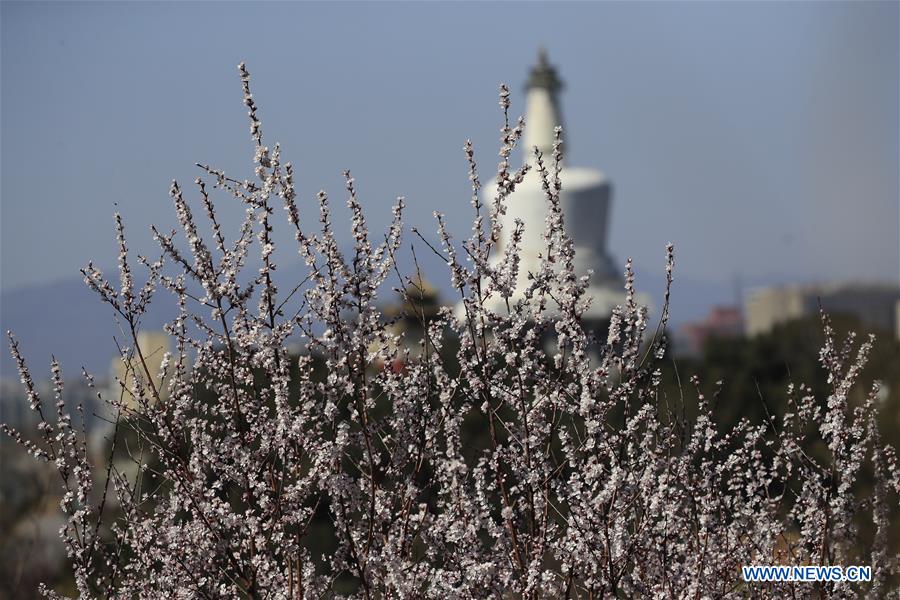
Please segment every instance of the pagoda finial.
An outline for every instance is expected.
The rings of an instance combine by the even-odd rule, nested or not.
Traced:
[[[530,162],[535,159],[532,154],[533,148],[537,147],[545,157],[552,157],[555,138],[555,128],[562,125],[561,112],[558,103],[558,93],[562,85],[555,68],[549,62],[546,49],[540,46],[538,53],[538,63],[532,67],[525,87],[526,101],[525,156],[525,160]]]
[[[538,62],[531,70],[526,86],[526,92],[531,89],[537,87],[546,89],[553,93],[555,93],[561,89],[563,85],[556,72],[555,68],[550,64],[546,48],[542,45],[538,51]]]

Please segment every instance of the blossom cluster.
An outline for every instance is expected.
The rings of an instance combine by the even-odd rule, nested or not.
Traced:
[[[398,198],[388,232],[372,241],[351,173],[345,173],[353,246],[347,254],[337,240],[327,193],[301,202],[291,162],[283,162],[280,145],[266,146],[246,67],[240,73],[253,146],[253,180],[239,180],[205,164],[195,185],[211,235],[205,237],[183,189],[174,181],[170,191],[183,237],[153,229],[161,259],[139,258],[149,275],[137,290],[121,217],[117,215],[119,287],[91,264],[83,271],[86,282],[113,309],[130,342],[121,352],[130,374],[106,401],[116,419],[111,453],[124,453],[134,468],[122,469],[111,456],[102,481],[65,409],[59,365],[52,364],[58,418],[51,425],[14,338],[11,344],[32,408],[41,415],[39,445],[4,427],[39,459],[55,461],[63,481],[66,527],[62,530],[80,598],[569,598],[882,597],[900,568],[888,545],[889,507],[900,492],[897,452],[882,443],[876,423],[876,388],[862,407],[847,402],[871,343],[838,345],[825,315],[822,362],[833,391],[823,402],[799,386],[789,389],[790,411],[779,424],[742,421],[729,432],[716,428],[712,403],[691,380],[701,408],[695,420],[679,416],[659,390],[675,250],[666,247],[667,298],[655,330],[636,296],[630,261],[625,272],[626,298],[601,335],[582,318],[590,303],[587,276],[578,276],[560,202],[562,132],[557,130],[553,157],[534,151],[534,161],[514,171],[508,162],[526,124],[509,124],[509,89],[500,87],[504,122],[493,206],[484,207],[472,143],[465,143],[475,216],[471,237],[457,246],[437,212],[438,241],[414,230],[419,241],[445,263],[462,309],[416,314],[416,280],[398,273],[404,199]],[[873,582],[743,583],[740,567],[756,564],[872,565]],[[531,167],[540,175],[549,209],[546,224],[516,222],[505,249],[497,245],[506,202]],[[176,343],[157,371],[138,342],[140,324],[156,293],[174,293],[180,309],[165,330]],[[274,222],[281,206],[307,274],[288,289],[277,287]],[[544,226],[544,247],[524,294],[514,296],[523,228]],[[400,333],[381,312],[379,295],[395,276],[419,327]],[[231,242],[220,226],[212,191],[244,206],[244,221]],[[864,502],[856,495],[864,466],[874,472],[873,492]],[[874,542],[860,551],[860,518],[875,528]],[[331,542],[317,544],[313,525],[325,522]],[[504,311],[488,309],[493,294],[506,300]],[[820,456],[806,452],[818,440],[825,449]]]

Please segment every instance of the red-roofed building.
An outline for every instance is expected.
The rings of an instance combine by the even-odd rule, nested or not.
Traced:
[[[698,355],[702,353],[706,341],[711,338],[731,338],[743,336],[743,316],[740,308],[733,306],[714,306],[704,319],[683,325],[680,332],[681,343],[680,352],[685,354]]]

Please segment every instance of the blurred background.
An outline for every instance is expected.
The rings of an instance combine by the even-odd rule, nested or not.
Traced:
[[[472,215],[463,143],[471,137],[484,182],[495,172],[501,115],[496,103],[499,82],[511,85],[513,115],[525,113],[525,83],[542,47],[564,85],[558,99],[565,126],[567,164],[601,170],[613,185],[606,249],[619,266],[633,256],[639,288],[659,307],[664,283],[664,245],[675,242],[677,263],[671,311],[674,354],[684,368],[725,382],[733,415],[756,413],[760,394],[775,404],[790,380],[816,380],[819,331],[816,321],[818,301],[838,317],[840,328],[874,331],[880,339],[868,380],[882,379],[886,435],[896,441],[900,425],[900,18],[899,3],[254,3],[1,3],[0,328],[14,330],[37,381],[47,380],[51,353],[61,361],[70,400],[87,402],[89,415],[100,408],[78,378],[83,365],[103,386],[115,375],[117,326],[110,311],[83,285],[78,270],[90,260],[115,277],[116,244],[111,213],[121,211],[134,253],[156,256],[148,225],[169,229],[177,224],[167,192],[173,178],[185,185],[201,174],[194,163],[208,163],[239,179],[252,177],[252,149],[236,66],[246,60],[268,145],[278,141],[296,168],[302,207],[324,188],[340,216],[344,196],[343,169],[351,169],[372,230],[385,229],[395,197],[406,196],[408,226],[434,232],[433,210],[442,210],[457,240],[469,235]],[[54,543],[59,525],[55,481],[3,436],[0,452],[0,598],[27,598],[36,580],[61,580],[62,544]],[[27,427],[32,421],[12,362],[6,352],[0,360],[0,421]],[[161,301],[143,324],[151,344],[166,345],[152,333],[173,317],[173,306]],[[432,261],[423,272],[439,298],[450,298],[446,273]],[[222,205],[219,213],[226,230],[236,230],[243,212]],[[102,447],[103,421],[90,417],[88,425]],[[290,247],[293,235],[283,227],[275,238]],[[349,226],[337,234],[349,245]]]

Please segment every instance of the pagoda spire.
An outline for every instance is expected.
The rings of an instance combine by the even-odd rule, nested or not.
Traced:
[[[557,74],[556,70],[549,62],[546,50],[542,47],[539,51],[537,64],[532,67],[525,87],[526,97],[526,125],[524,135],[525,161],[534,162],[533,149],[537,146],[544,156],[545,164],[549,164],[552,160],[554,137],[554,128],[563,125],[558,100],[558,94],[563,85]]]

